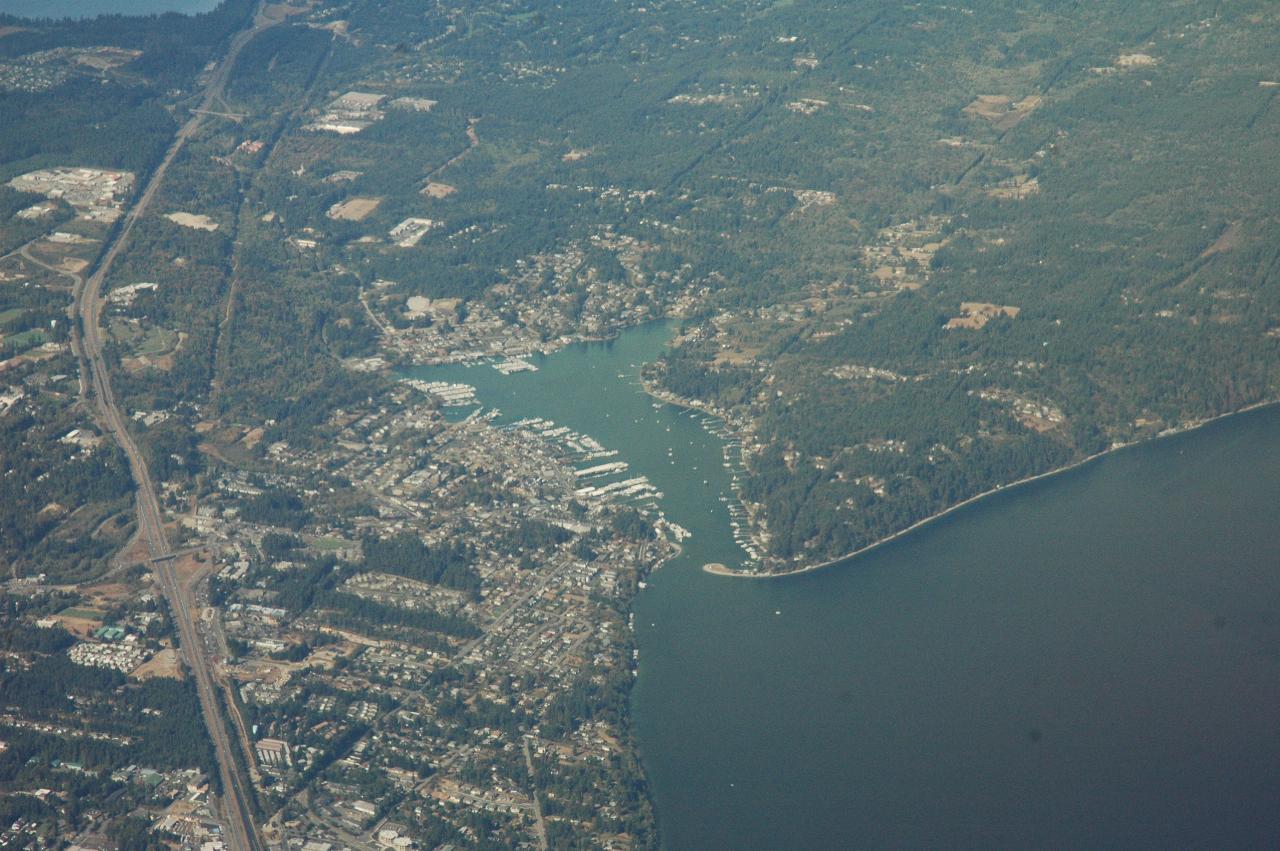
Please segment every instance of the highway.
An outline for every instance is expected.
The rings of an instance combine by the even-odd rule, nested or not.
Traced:
[[[251,26],[236,35],[208,80],[199,106],[179,129],[169,149],[102,254],[95,271],[86,279],[76,279],[72,309],[72,344],[82,366],[81,386],[91,385],[101,426],[110,433],[127,456],[137,491],[138,535],[148,543],[153,571],[170,606],[185,659],[192,672],[205,720],[214,744],[223,786],[222,806],[227,845],[234,851],[258,851],[265,846],[252,819],[251,791],[234,758],[233,747],[221,715],[209,662],[200,642],[193,614],[192,583],[182,583],[174,570],[174,555],[163,527],[163,517],[146,462],[127,428],[125,418],[115,399],[109,373],[103,355],[103,342],[100,321],[103,307],[102,286],[116,258],[125,248],[132,230],[158,192],[167,171],[188,139],[197,132],[211,108],[219,103],[239,51],[259,33],[282,19],[265,15],[260,6]]]

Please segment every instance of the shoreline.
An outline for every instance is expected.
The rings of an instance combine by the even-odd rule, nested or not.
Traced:
[[[717,563],[704,564],[701,570],[712,575],[742,579],[769,580],[809,573],[847,563],[857,557],[891,543],[961,509],[999,493],[1069,472],[1126,449],[1192,432],[1229,418],[1264,408],[1280,405],[1280,400],[1273,399],[1251,404],[1242,408],[1181,426],[1167,429],[1151,437],[1118,444],[1063,466],[991,488],[945,508],[893,533],[853,551],[821,562],[771,573],[750,573]]]
[[[637,383],[646,394],[660,402],[688,410],[696,411],[705,415],[721,420],[728,427],[731,419],[727,413],[712,408],[704,403],[682,397],[665,390],[650,380],[640,376]]]

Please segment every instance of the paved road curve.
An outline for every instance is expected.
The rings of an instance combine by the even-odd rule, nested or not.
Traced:
[[[237,34],[207,83],[200,106],[183,125],[134,206],[129,210],[90,278],[78,282],[74,292],[72,344],[90,381],[81,380],[82,387],[91,384],[102,426],[109,431],[126,454],[137,489],[138,531],[148,545],[154,570],[175,619],[184,656],[193,673],[205,720],[214,744],[224,789],[222,802],[229,846],[235,851],[257,851],[264,846],[251,817],[250,790],[234,758],[233,745],[222,720],[209,663],[199,641],[193,615],[192,585],[182,583],[175,573],[173,553],[163,528],[162,515],[146,462],[128,430],[114,394],[105,361],[100,321],[103,306],[102,285],[114,262],[128,242],[129,235],[157,193],[167,171],[187,140],[197,132],[211,107],[221,101],[222,93],[238,54],[252,38],[281,19],[264,15],[260,8],[251,27]]]

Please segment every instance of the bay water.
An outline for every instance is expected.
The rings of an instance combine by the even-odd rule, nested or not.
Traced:
[[[1002,492],[844,565],[781,580],[718,578],[700,570],[704,562],[743,563],[731,529],[732,484],[723,443],[702,415],[653,401],[637,384],[639,366],[659,355],[673,329],[657,323],[628,331],[614,342],[573,345],[551,356],[530,358],[539,371],[504,375],[488,366],[418,368],[415,377],[471,383],[484,406],[502,410],[500,422],[540,416],[594,437],[663,491],[662,510],[691,533],[682,555],[656,572],[634,602],[640,671],[633,699],[634,719],[666,846],[673,849],[1100,847],[1274,847],[1280,843],[1280,409],[1264,409],[1124,451],[1066,474]]]

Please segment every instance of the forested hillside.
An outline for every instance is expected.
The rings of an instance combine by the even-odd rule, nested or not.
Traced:
[[[742,493],[773,568],[846,553],[979,492],[1133,440],[1277,395],[1276,189],[1264,178],[1277,164],[1276,8],[1265,3],[981,3],[972,8],[877,3],[456,4],[422,13],[355,1],[271,34],[243,56],[228,99],[250,116],[209,143],[192,167],[222,155],[244,198],[217,199],[208,180],[193,181],[183,209],[223,210],[217,235],[182,233],[184,241],[222,239],[222,266],[230,312],[209,304],[209,336],[191,331],[189,368],[222,372],[209,380],[222,415],[307,430],[357,390],[336,359],[373,353],[380,323],[401,330],[391,348],[416,360],[424,336],[445,353],[503,336],[542,342],[573,334],[599,335],[662,314],[685,318],[685,334],[652,376],[665,390],[725,413],[745,438],[750,473]],[[429,224],[406,243],[395,228],[414,217]],[[411,299],[454,307],[415,311]],[[346,91],[377,105],[351,106]],[[161,303],[183,289],[161,288]]]
[[[650,375],[664,390],[725,414],[745,439],[750,473],[743,490],[757,538],[779,566],[845,553],[987,488],[1276,395],[1280,336],[1276,283],[1277,70],[1274,53],[1280,13],[1267,1],[1215,2],[898,4],[877,2],[463,2],[426,5],[356,1],[320,4],[256,39],[239,59],[222,103],[228,118],[188,144],[110,284],[159,284],[114,312],[113,343],[121,390],[138,411],[198,402],[218,422],[272,427],[257,453],[278,436],[309,442],[333,408],[364,397],[377,378],[349,370],[354,358],[421,360],[600,336],[665,314],[686,321],[676,348]],[[6,175],[39,165],[103,165],[146,172],[186,104],[154,96],[169,77],[181,84],[245,9],[223,5],[197,40],[163,17],[139,29],[35,28],[0,38],[4,61],[27,62],[35,49],[93,42],[142,52],[103,85],[76,75],[56,87],[62,111],[40,111],[45,93],[5,93],[25,130],[0,129]],[[12,218],[8,238],[20,241],[31,226]],[[173,471],[198,473],[200,458]]]

